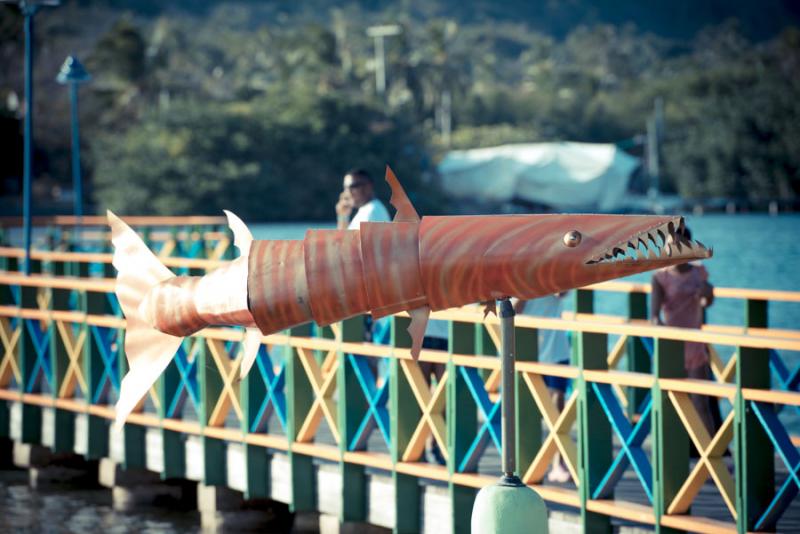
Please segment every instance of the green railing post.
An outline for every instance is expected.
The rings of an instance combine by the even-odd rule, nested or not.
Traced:
[[[448,377],[447,390],[447,410],[448,468],[451,478],[468,451],[477,434],[477,425],[476,408],[465,379],[461,375],[451,357],[447,364]],[[472,509],[477,492],[474,488],[458,485],[450,481],[449,488],[451,501],[452,533],[457,534],[470,531]],[[475,324],[451,322],[449,330],[449,354],[474,354],[475,344]]]
[[[159,404],[158,414],[162,424],[161,432],[162,438],[163,470],[161,474],[161,479],[185,478],[185,441],[182,433],[163,428],[163,420],[167,417],[170,404],[181,385],[180,376],[177,365],[173,359],[159,378],[157,385]]]
[[[582,371],[587,370],[607,370],[607,334],[580,332],[577,335],[577,350],[578,366],[581,371],[578,382],[579,393],[578,402],[578,448],[579,452],[578,465],[582,526],[583,531],[592,533],[611,532],[610,516],[587,511],[587,503],[592,497],[592,491],[600,482],[610,467],[612,460],[612,443],[611,428],[596,394],[590,382],[586,381]]]
[[[516,406],[516,447],[517,459],[516,463],[521,477],[533,461],[541,446],[542,441],[541,415],[535,401],[529,390],[521,373],[517,372],[515,388]],[[516,361],[520,362],[529,361],[538,361],[538,329],[515,327],[516,347]]]
[[[642,342],[641,338],[632,336],[628,338],[627,347],[627,364],[628,370],[632,372],[651,373],[651,360],[646,348]],[[629,319],[648,319],[647,294],[640,292],[630,292],[628,296]],[[646,389],[630,387],[627,392],[628,402],[628,415],[631,416],[637,413],[639,408],[649,392]]]
[[[70,361],[66,346],[59,330],[52,320],[48,326],[51,330],[50,348],[53,382],[52,392],[53,399],[59,399]],[[75,412],[54,407],[55,423],[53,448],[54,452],[70,452],[74,449],[75,431]],[[55,310],[69,310],[71,290],[54,288],[51,291],[50,309]],[[59,261],[50,263],[50,274],[54,276],[63,276],[69,273],[70,267]],[[73,329],[72,323],[67,323],[63,326],[67,329]]]
[[[669,398],[668,393],[660,388],[658,378],[686,378],[686,371],[684,365],[684,342],[657,338],[655,344],[653,367],[656,380],[653,389],[653,484],[654,508],[656,525],[655,530],[660,533],[681,532],[674,529],[660,525],[661,517],[667,513],[667,508],[677,494],[689,474],[689,437],[674,406]]]
[[[393,356],[390,360],[390,417],[391,453],[393,465],[400,462],[421,417],[421,411],[405,373],[402,369],[400,360]],[[419,531],[421,514],[420,503],[421,490],[418,477],[400,473],[395,470],[393,472],[393,480],[395,491],[394,507],[395,511],[395,524],[394,533],[399,534],[411,534]],[[411,338],[407,331],[411,319],[404,317],[392,316],[392,346],[396,348],[411,348]]]
[[[574,308],[576,314],[580,313],[593,314],[594,312],[594,291],[585,289],[576,289],[573,296]],[[573,338],[571,354],[571,365],[578,366],[579,359],[578,352],[578,344],[575,340],[575,337],[580,333],[572,332]]]
[[[294,452],[293,444],[314,401],[313,390],[301,362],[296,353],[296,349],[287,344],[285,353],[286,363],[287,423],[287,436],[289,448],[289,457],[291,473],[291,492],[292,497],[290,507],[293,512],[316,511],[316,483],[314,473],[313,458],[307,455]],[[289,330],[290,336],[311,336],[311,324],[306,324]]]
[[[91,334],[90,326],[85,322],[81,326],[81,334],[86,336],[83,351],[83,370],[88,389],[85,395],[85,403],[93,404],[94,396],[105,376],[105,367],[97,341]],[[89,414],[87,418],[86,454],[88,459],[97,459],[108,456],[109,450],[109,442],[108,421],[100,416]],[[81,291],[79,295],[79,309],[85,310],[88,315],[106,315],[112,313],[106,294],[102,293]],[[117,341],[120,345],[119,352],[119,375],[121,378],[128,369],[124,355],[124,330],[120,330]],[[79,263],[78,268],[79,277],[89,278],[89,263]],[[113,267],[108,266],[106,270],[105,276],[111,275]]]
[[[356,433],[368,410],[368,405],[354,370],[347,360],[348,355],[339,348],[337,356],[339,363],[337,371],[338,403],[338,419],[340,431],[340,441],[339,446],[342,457],[340,464],[342,480],[342,495],[340,517],[340,522],[360,522],[366,520],[366,476],[364,466],[345,462],[343,456]],[[346,320],[341,323],[341,342],[362,342],[364,338],[364,317],[358,316]]]
[[[200,423],[203,430],[209,425],[210,419],[220,395],[224,388],[224,383],[221,373],[208,348],[206,339],[201,337],[188,338],[187,342],[201,344],[194,352],[198,361],[198,371],[200,378]],[[202,440],[203,446],[204,484],[210,486],[223,486],[227,484],[226,455],[226,445],[224,440],[203,435]],[[227,357],[224,353],[221,357]]]
[[[736,493],[738,517],[737,528],[739,532],[744,533],[754,528],[756,522],[766,509],[774,496],[775,482],[774,449],[767,435],[747,401],[742,397],[742,388],[768,389],[771,387],[769,358],[769,350],[745,347],[739,347],[736,366],[735,431]],[[768,302],[761,300],[746,300],[745,305],[745,325],[749,328],[766,328],[768,324]]]
[[[38,321],[34,324],[29,320],[23,320],[21,336],[19,342],[20,351],[19,356],[19,362],[22,381],[20,385],[20,400],[22,404],[21,438],[23,443],[41,444],[42,410],[40,406],[22,402],[22,397],[26,390],[29,383],[33,380],[37,362],[36,347],[29,328],[39,328]],[[38,310],[37,296],[39,288],[27,286],[20,287],[21,294],[21,308]],[[31,274],[41,274],[42,263],[37,260],[31,260]],[[31,391],[37,394],[40,390],[38,386]]]
[[[9,403],[4,400],[0,400],[0,438],[9,438],[11,435],[11,421]],[[10,306],[14,305],[14,300],[11,287],[6,285],[0,285],[0,305],[6,306]],[[10,271],[12,257],[4,260],[6,260],[4,267]],[[11,322],[9,317],[9,329]],[[0,258],[0,262],[4,261]]]
[[[268,449],[260,446],[250,444],[245,442],[246,482],[246,488],[245,495],[247,499],[266,498],[270,496],[270,463],[271,455]],[[263,380],[257,368],[259,362],[255,362],[249,373],[240,382],[240,395],[243,413],[242,430],[243,434],[248,434],[255,423],[259,408],[267,393]]]

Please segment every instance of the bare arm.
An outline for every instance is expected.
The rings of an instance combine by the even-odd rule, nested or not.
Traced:
[[[701,302],[703,307],[708,307],[712,305],[714,300],[713,285],[706,281],[703,286],[701,290]]]
[[[349,222],[349,218],[353,209],[353,202],[349,192],[343,190],[335,207],[337,216],[337,229],[343,230],[348,228]]]

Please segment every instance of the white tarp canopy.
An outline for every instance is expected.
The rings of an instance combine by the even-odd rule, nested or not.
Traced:
[[[639,164],[639,160],[622,151],[615,145],[566,142],[556,143],[515,144],[479,149],[451,151],[438,166],[442,189],[454,197],[489,202],[506,202],[516,198],[550,206],[558,210],[587,210],[612,211],[618,208],[624,200],[630,176]]]

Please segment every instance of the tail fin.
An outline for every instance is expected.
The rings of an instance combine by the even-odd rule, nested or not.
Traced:
[[[150,326],[140,315],[139,306],[151,288],[174,275],[149,249],[137,234],[123,221],[108,210],[107,215],[114,247],[113,264],[118,271],[116,294],[126,319],[125,350],[129,369],[121,384],[119,399],[116,406],[115,426],[119,428],[168,365],[181,344],[182,338],[163,333]]]

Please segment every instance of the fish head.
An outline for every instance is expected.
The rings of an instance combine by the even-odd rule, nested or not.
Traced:
[[[710,258],[714,251],[700,242],[689,238],[683,217],[677,216],[585,215],[542,215],[542,223],[532,228],[530,247],[522,247],[525,252],[517,258],[516,271],[524,273],[523,293],[539,293],[546,289],[546,295],[673,265]]]

